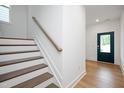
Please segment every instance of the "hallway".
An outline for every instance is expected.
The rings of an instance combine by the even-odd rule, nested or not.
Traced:
[[[82,79],[81,80],[75,87],[78,88],[124,88],[124,77],[123,77],[119,66],[117,65],[110,64],[97,62],[89,61],[87,61],[86,64],[87,69],[87,73],[85,77]]]
[[[124,74],[124,5],[73,5],[39,5],[0,5],[0,67],[0,88],[21,87],[25,88],[28,87],[37,87],[42,88],[51,87],[70,88],[75,87],[80,88],[102,88],[109,87],[113,88],[122,87],[124,88],[124,77],[121,72],[120,66],[122,67],[122,71]],[[109,64],[100,62],[96,62],[96,60],[106,62],[113,63],[115,64]],[[84,78],[79,82],[80,76]],[[91,61],[85,61],[87,60],[93,60]]]

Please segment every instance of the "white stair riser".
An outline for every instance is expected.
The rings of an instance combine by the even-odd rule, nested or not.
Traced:
[[[0,62],[12,60],[17,59],[25,58],[30,57],[41,56],[41,53],[39,52],[29,52],[31,53],[26,53],[12,54],[4,55],[0,55]]]
[[[55,77],[54,78],[52,82],[59,87],[60,87],[60,86]]]
[[[54,83],[53,80],[54,82],[54,78],[55,77],[51,78],[44,82],[34,87],[37,88],[44,88],[48,86],[49,84]]]
[[[35,44],[35,42],[30,40],[19,40],[7,39],[0,39],[0,44]]]
[[[59,86],[58,82],[56,81],[55,77],[53,77],[48,80],[34,87],[37,88],[44,88],[48,86],[49,84],[53,83],[58,86]],[[49,66],[48,68],[48,72],[53,75],[52,71],[49,69]],[[44,61],[46,64],[45,60]]]
[[[46,68],[40,69],[23,75],[10,79],[0,83],[0,88],[7,88],[12,87],[21,83],[27,81],[44,73],[48,72],[52,74],[51,70],[47,67]],[[0,74],[5,74],[10,72],[15,71],[26,68],[37,65],[44,63],[46,64],[45,60],[43,59],[37,59],[39,60],[34,60],[26,62],[19,63],[15,64],[8,65],[6,66],[0,67]],[[14,54],[0,55],[0,62],[7,61],[9,61],[17,59],[21,59],[31,57],[41,56],[43,55],[39,52],[30,52],[28,53],[24,53]],[[39,48],[36,46],[0,46],[0,52],[8,52],[21,51],[36,50]],[[30,40],[24,40],[8,39],[0,39],[0,45],[5,44],[13,44],[17,45],[26,44],[26,45],[31,44],[35,44],[35,42]],[[52,78],[51,78],[36,86],[34,87],[39,88],[47,87],[49,84],[53,83],[57,85],[59,83],[56,83],[56,79],[54,77]]]
[[[27,50],[25,51],[32,50],[37,50],[38,49],[37,46],[0,46],[0,52],[7,52],[20,51],[24,51]]]
[[[45,62],[44,59],[38,59],[40,60],[35,60],[22,63],[14,64],[6,66],[0,67],[0,74],[3,74],[14,71],[26,68],[33,66],[38,65]]]
[[[14,86],[23,82],[31,79],[44,73],[48,72],[48,68],[49,67],[45,68],[35,71],[32,72],[18,77],[5,81],[1,83],[0,84],[0,88],[8,88]]]
[[[60,87],[59,84],[55,78],[56,77],[53,77],[52,82],[53,83],[58,86]],[[48,67],[49,73],[53,75],[53,74],[50,68],[49,69]],[[43,61],[46,63],[47,63],[45,60]]]

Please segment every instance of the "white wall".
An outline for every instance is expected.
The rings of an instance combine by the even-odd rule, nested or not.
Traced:
[[[11,6],[10,13],[10,19],[11,23],[9,24],[4,23],[0,23],[0,30],[1,36],[8,37],[19,37],[26,38],[27,36],[27,7],[23,5],[19,6],[20,5],[13,5],[15,6]]]
[[[115,51],[114,49],[115,53],[115,64],[118,64],[119,66],[120,62],[120,21],[119,19],[115,19],[115,20],[108,21],[106,22],[100,23],[93,25],[87,26],[86,33],[86,59],[91,60],[97,61],[97,33],[108,32],[114,31],[115,33]]]
[[[4,35],[3,34],[3,31],[1,29],[1,24],[0,27],[0,36]]]
[[[64,6],[63,9],[63,51],[64,49],[63,54],[63,86],[70,87],[74,82],[74,80],[79,79],[79,76],[83,74],[86,70],[85,69],[85,10],[83,6]]]
[[[85,72],[85,9],[81,6],[29,6],[28,13],[28,18],[29,16],[28,23],[29,23],[28,28],[29,26],[28,33],[28,37],[30,37],[35,36],[33,32],[37,32],[37,38],[41,41],[39,41],[43,47],[44,49],[52,60],[52,64],[56,67],[61,76],[61,80],[60,80],[63,87],[70,87],[72,83],[74,83],[73,81]],[[57,52],[56,50],[46,37],[43,34],[40,30],[32,20],[32,16],[35,16],[40,23],[44,29],[63,50],[61,53]]]
[[[124,11],[122,12],[121,21],[121,65],[123,73],[124,76]]]
[[[51,65],[52,63],[57,70],[56,73],[58,72],[60,75],[60,81],[62,81],[62,53],[59,53],[54,47],[48,39],[48,37],[47,39],[39,28],[34,22],[32,19],[32,16],[36,17],[38,21],[44,29],[49,35],[56,43],[59,47],[62,47],[62,6],[57,5],[51,6],[52,5],[39,6],[41,5],[37,6],[35,5],[33,6],[29,6],[28,11],[28,37],[30,37],[34,36],[37,37],[43,49],[47,55],[47,58],[48,56],[50,60],[51,59],[49,63],[52,62]],[[36,36],[34,34],[35,31],[36,35]]]
[[[64,88],[65,87],[69,87],[75,82],[73,81],[77,79],[75,78],[79,78],[85,71],[85,10],[83,6],[66,6],[56,5],[52,6],[48,5],[42,6],[36,6],[30,5],[32,6],[12,6],[12,19],[11,17],[12,24],[0,24],[0,31],[2,31],[2,36],[11,37],[26,37],[31,38],[35,36],[36,37],[40,40],[38,42],[44,47],[42,47],[46,53],[47,53],[50,58],[53,65],[57,68],[57,73],[58,71],[61,77],[60,80]],[[44,35],[34,22],[33,23],[32,16],[35,16],[42,26],[47,33],[49,34],[59,47],[63,48],[63,51],[60,53],[58,52]],[[34,35],[37,34],[37,36]]]
[[[33,11],[32,16],[38,17],[37,18],[42,26],[45,30],[45,31],[49,33],[49,34],[55,42],[61,46],[62,44],[62,6],[57,5],[51,6],[48,5],[47,7],[47,5],[43,6],[33,5],[35,6],[29,6],[29,12],[32,11]],[[30,33],[34,31],[29,30],[28,34],[29,38],[31,36]],[[29,13],[30,18],[28,19],[30,20],[31,17]],[[29,27],[29,28],[30,29],[32,27]],[[30,25],[30,23],[28,24]]]

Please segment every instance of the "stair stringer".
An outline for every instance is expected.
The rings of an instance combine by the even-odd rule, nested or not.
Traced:
[[[50,56],[43,47],[43,42],[42,44],[40,43],[38,38],[36,37],[35,36],[34,40],[37,45],[37,46],[41,52],[44,57],[45,60],[49,68],[50,72],[50,73],[54,75],[54,82],[52,83],[54,83],[58,86],[62,88],[63,87],[62,84],[62,79],[63,81],[62,76],[61,74],[60,74],[58,69],[57,68],[53,63],[54,63]]]

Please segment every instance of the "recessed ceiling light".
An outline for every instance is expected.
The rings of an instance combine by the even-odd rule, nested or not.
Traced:
[[[96,19],[96,22],[99,22],[99,19]]]

